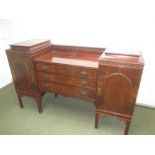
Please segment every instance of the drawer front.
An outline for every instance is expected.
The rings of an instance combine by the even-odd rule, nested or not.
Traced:
[[[42,72],[38,72],[38,79],[41,80],[54,82],[66,84],[74,86],[79,86],[87,88],[92,88],[96,89],[96,80],[94,79],[83,78],[81,77],[69,76],[61,74],[46,73]]]
[[[54,73],[64,74],[76,76],[82,77],[86,77],[90,78],[97,79],[97,70],[93,69],[86,68],[82,67],[74,67],[66,65],[49,64],[45,64],[37,63],[36,66],[37,71],[47,72]]]
[[[77,87],[68,86],[54,83],[50,82],[47,82],[39,81],[39,84],[41,91],[49,91],[57,93],[61,93],[66,95],[69,96],[73,96],[87,99],[94,100],[95,100],[95,96],[96,92],[95,89],[89,89]]]

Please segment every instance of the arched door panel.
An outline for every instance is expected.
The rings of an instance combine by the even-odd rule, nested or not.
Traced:
[[[102,107],[110,111],[114,111],[120,113],[130,113],[130,112],[128,104],[129,105],[132,84],[129,78],[124,75],[125,74],[117,73],[112,73],[112,74],[105,76],[105,77],[102,84],[101,99],[102,103],[101,104]]]

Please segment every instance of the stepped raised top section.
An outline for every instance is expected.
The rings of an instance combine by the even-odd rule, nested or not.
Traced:
[[[14,51],[33,52],[39,49],[44,48],[45,48],[51,45],[51,44],[50,40],[44,39],[30,39],[32,40],[28,40],[23,42],[17,43],[10,45],[11,49],[12,50]]]

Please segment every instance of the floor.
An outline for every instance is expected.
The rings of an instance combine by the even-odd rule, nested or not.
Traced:
[[[80,100],[67,97],[59,96],[56,99],[52,93],[48,93],[44,96],[43,100],[43,104],[44,110],[42,114],[38,114],[35,100],[28,97],[24,97],[23,100],[24,105],[24,109],[20,109],[18,103],[13,84],[10,84],[0,90],[0,134],[3,135],[64,135],[121,135],[123,134],[125,126],[123,122],[116,118],[112,117],[102,117],[100,120],[100,124],[99,129],[95,129],[94,126],[95,107],[92,103]],[[129,131],[129,135],[143,135],[147,134],[151,135],[155,134],[155,109],[140,106],[136,106],[131,124]]]

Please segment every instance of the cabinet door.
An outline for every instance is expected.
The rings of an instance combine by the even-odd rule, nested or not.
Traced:
[[[23,56],[15,55],[8,54],[8,58],[11,70],[14,83],[15,87],[17,91],[20,91],[25,93],[34,95],[38,93],[38,90],[37,83],[34,71],[34,67],[33,63],[32,58]]]
[[[98,93],[97,91],[98,99],[98,104],[101,109],[106,110],[110,112],[118,113],[120,114],[131,115],[133,111],[134,106],[136,99],[139,83],[139,76],[141,72],[138,71],[140,70],[136,70],[128,68],[123,68],[107,66],[102,66],[99,71],[98,86]]]

